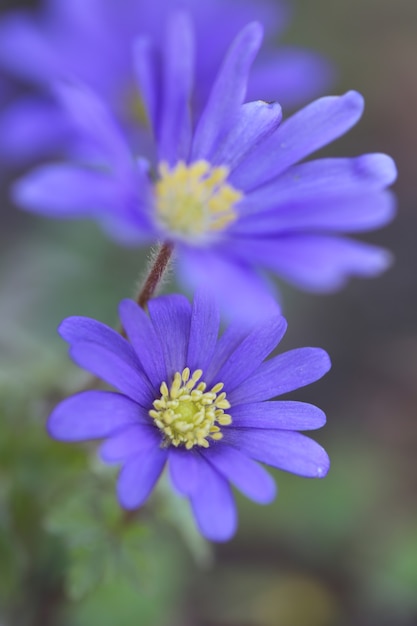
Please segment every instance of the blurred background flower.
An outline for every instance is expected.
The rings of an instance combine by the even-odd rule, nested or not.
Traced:
[[[136,147],[146,142],[142,129],[146,120],[135,84],[132,56],[133,41],[139,36],[146,36],[159,43],[165,36],[165,15],[178,5],[190,11],[196,30],[196,73],[194,102],[197,112],[205,101],[218,66],[233,38],[244,25],[256,18],[263,22],[267,41],[281,34],[287,25],[290,5],[283,0],[182,0],[178,3],[167,0],[122,0],[118,2],[111,0],[44,0],[37,9],[10,11],[0,22],[0,68],[25,86],[25,94],[0,117],[0,133],[3,137],[0,158],[7,162],[25,162],[45,154],[59,154],[78,149],[77,135],[54,101],[51,86],[57,81],[68,80],[81,82],[96,91],[105,101],[123,127],[129,131],[130,141]],[[249,98],[275,99],[286,105],[295,106],[320,93],[330,83],[333,71],[330,63],[316,52],[293,46],[266,45],[255,66],[249,89]]]
[[[416,501],[417,451],[417,280],[417,188],[416,184],[417,110],[417,6],[414,0],[293,0],[294,19],[280,41],[316,50],[334,61],[341,79],[332,93],[356,89],[365,95],[366,109],[361,122],[323,157],[383,150],[395,158],[400,174],[396,188],[399,198],[399,216],[392,226],[365,239],[393,250],[397,263],[384,275],[373,281],[354,281],[340,294],[323,297],[285,291],[283,297],[290,325],[282,349],[305,345],[323,346],[332,356],[332,373],[297,397],[324,407],[329,423],[317,436],[332,458],[332,469],[324,481],[307,481],[281,472],[278,477],[280,492],[274,504],[263,510],[239,497],[240,528],[234,541],[211,549],[198,541],[185,509],[178,508],[162,485],[150,508],[123,524],[113,498],[114,476],[97,463],[91,449],[52,443],[45,435],[44,422],[59,394],[74,392],[82,383],[82,374],[75,372],[54,329],[66,315],[89,315],[115,325],[117,302],[129,294],[146,257],[112,246],[94,225],[59,224],[22,214],[8,203],[5,181],[2,188],[0,335],[0,622],[7,625],[104,626],[139,624],[163,626],[414,626],[417,620],[417,506]],[[17,8],[18,3],[8,1],[3,8]]]

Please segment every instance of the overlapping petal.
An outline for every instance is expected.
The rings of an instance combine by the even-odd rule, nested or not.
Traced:
[[[193,493],[190,499],[193,512],[200,530],[205,537],[213,541],[226,541],[232,537],[236,530],[237,520],[236,507],[231,489],[226,479],[221,476],[209,463],[204,462],[200,469],[200,473],[201,487]]]
[[[100,448],[100,458],[107,463],[117,463],[124,462],[133,457],[148,453],[149,451],[154,450],[160,445],[161,439],[159,435],[155,430],[148,422],[146,412],[145,416],[140,423],[134,423],[125,427],[119,432],[111,433],[110,436]]]
[[[305,107],[282,123],[275,133],[259,146],[233,173],[230,181],[239,188],[245,189],[246,192],[261,186],[279,175],[292,165],[305,158],[344,134],[360,119],[364,106],[364,99],[358,92],[350,91],[342,96],[328,96],[317,100]]]
[[[216,348],[220,325],[220,312],[216,300],[212,298],[202,288],[195,292],[193,303],[190,326],[190,330],[186,362],[191,371],[198,369],[202,369],[206,376],[207,369]]]
[[[217,147],[217,142],[238,115],[246,93],[249,70],[262,41],[262,27],[256,23],[252,23],[242,30],[231,46],[211,91],[207,104],[202,114],[194,134],[191,156],[192,160],[205,159],[210,161]]]
[[[318,380],[330,369],[330,360],[327,352],[319,348],[299,348],[281,354],[264,362],[253,375],[242,384],[233,390],[228,396],[232,406],[267,400],[302,387]]]
[[[262,504],[268,504],[273,500],[276,494],[276,489],[275,482],[265,469],[253,461],[238,449],[224,444],[220,447],[215,445],[204,452],[204,458],[210,462],[217,471],[221,474],[246,496],[256,502]],[[199,487],[204,489],[204,483]]]
[[[189,290],[193,291],[203,285],[210,297],[217,299],[223,310],[230,319],[236,318],[246,325],[267,318],[276,305],[267,281],[253,269],[246,259],[239,258],[224,251],[209,250],[187,247],[183,246],[180,250],[177,261],[178,273],[183,283]]]
[[[71,358],[80,366],[108,383],[138,403],[141,407],[150,407],[153,398],[151,386],[148,379],[140,368],[125,359],[125,355],[115,353],[111,348],[95,343],[94,342],[78,342],[71,347],[70,352]]]
[[[141,457],[134,457],[128,460],[122,469],[117,484],[117,494],[121,506],[127,509],[134,509],[140,507],[146,501],[153,489],[163,469],[167,458],[167,451],[158,447],[155,447],[142,452]]]
[[[191,307],[189,301],[183,296],[174,294],[151,300],[148,304],[151,319],[156,332],[159,337],[164,355],[166,370],[166,379],[171,380],[176,372],[181,372],[186,365],[191,319]]]

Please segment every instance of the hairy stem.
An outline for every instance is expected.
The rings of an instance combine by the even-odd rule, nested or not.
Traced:
[[[153,296],[168,267],[173,251],[173,246],[168,243],[163,243],[158,252],[157,256],[137,298],[137,303],[143,308],[145,308],[148,302]]]

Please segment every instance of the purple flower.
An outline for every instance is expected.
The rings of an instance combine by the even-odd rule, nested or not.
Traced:
[[[147,35],[159,42],[162,38],[164,17],[177,5],[170,0],[45,0],[41,12],[13,11],[0,21],[0,68],[33,86],[35,95],[28,96],[9,108],[0,120],[0,135],[2,139],[0,154],[9,161],[44,155],[47,151],[72,148],[73,130],[48,94],[50,83],[64,79],[77,80],[90,86],[106,101],[122,125],[129,130],[130,139],[136,147],[143,139],[137,124],[141,119],[131,57],[133,43],[138,35]],[[272,42],[286,25],[288,18],[288,8],[284,2],[262,0],[182,0],[178,4],[190,11],[196,26],[197,36],[197,77],[195,99],[197,104],[204,101],[221,59],[230,41],[244,24],[255,18],[265,22],[271,44],[259,60],[252,77],[251,93],[257,98],[261,95],[293,106],[321,93],[330,80],[331,71],[328,64],[320,55],[294,47],[273,48]]]
[[[117,488],[120,504],[127,509],[135,509],[145,503],[166,464],[174,490],[188,498],[200,530],[208,539],[219,541],[230,539],[236,528],[236,511],[230,483],[255,502],[263,504],[271,502],[275,495],[275,484],[269,474],[256,461],[299,475],[309,477],[325,477],[329,467],[328,456],[320,445],[297,431],[317,429],[325,423],[325,414],[313,405],[295,401],[270,401],[270,399],[318,380],[329,370],[330,362],[327,353],[317,347],[296,349],[265,360],[280,341],[286,330],[286,320],[275,311],[265,323],[244,329],[238,324],[230,325],[219,339],[219,311],[212,299],[201,291],[196,293],[193,305],[182,295],[163,296],[149,302],[149,317],[134,301],[124,300],[120,306],[120,317],[130,343],[110,328],[94,320],[81,317],[70,317],[61,324],[59,332],[70,345],[70,355],[77,364],[115,387],[118,391],[84,391],[61,402],[49,418],[48,428],[51,436],[63,442],[106,439],[99,452],[105,463],[123,463]]]
[[[354,158],[326,158],[303,162],[308,156],[348,131],[359,119],[363,110],[363,99],[357,92],[317,100],[282,123],[280,105],[257,100],[244,104],[248,74],[262,40],[261,28],[256,22],[246,27],[235,40],[226,57],[195,129],[190,120],[189,105],[193,76],[193,33],[185,14],[177,14],[171,19],[162,51],[145,38],[136,43],[136,74],[154,132],[157,153],[153,163],[135,157],[110,113],[95,95],[84,89],[66,86],[60,89],[60,97],[71,118],[95,149],[94,167],[59,165],[41,167],[22,179],[15,188],[15,200],[24,208],[53,217],[90,217],[100,220],[113,236],[139,243],[168,241],[176,245],[178,274],[182,284],[193,289],[202,284],[217,297],[231,314],[252,318],[262,312],[270,293],[263,274],[269,270],[300,288],[312,291],[330,291],[342,287],[350,276],[374,276],[385,270],[391,259],[384,250],[347,238],[344,234],[371,230],[391,220],[394,211],[393,198],[385,188],[395,180],[396,172],[392,159],[382,154],[367,154]]]

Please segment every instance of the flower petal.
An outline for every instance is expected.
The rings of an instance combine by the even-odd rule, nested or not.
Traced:
[[[261,462],[301,476],[316,478],[322,478],[328,473],[330,462],[327,454],[323,448],[313,440],[299,433],[295,432],[274,430],[236,429],[230,427],[224,430],[224,443],[234,446],[244,453]]]
[[[227,481],[210,465],[206,462],[200,467],[201,475],[201,485],[190,498],[192,509],[201,533],[208,539],[214,541],[226,541],[232,537],[236,530],[237,522],[236,507],[231,489]]]
[[[234,40],[224,61],[210,94],[208,102],[199,120],[194,137],[191,156],[192,160],[203,159],[211,160],[212,155],[216,149],[217,140],[230,128],[231,123],[238,115],[240,107],[245,97],[249,71],[262,40],[262,30],[259,24],[255,22],[245,27]]]
[[[49,433],[53,438],[64,441],[81,441],[106,437],[115,433],[127,426],[140,423],[143,419],[143,414],[140,407],[135,402],[123,395],[107,391],[85,391],[65,399],[54,409],[49,418],[47,427]]]
[[[182,372],[186,364],[191,318],[191,306],[187,298],[181,295],[174,294],[160,297],[156,299],[151,299],[148,304],[150,317],[163,349],[166,368],[166,374],[168,381],[171,381],[176,372]]]
[[[70,134],[70,126],[64,114],[54,103],[29,97],[15,102],[1,112],[0,121],[0,157],[10,163],[15,163],[37,159],[42,156],[56,154],[60,145]]]
[[[395,163],[388,155],[378,154],[367,154],[354,158],[338,158],[318,159],[293,166],[286,171],[273,181],[262,186],[251,193],[246,199],[255,207],[262,207],[262,210],[282,208],[291,204],[313,199],[322,200],[328,198],[335,200],[342,199],[346,194],[355,196],[383,189],[395,181],[397,174]]]
[[[91,90],[86,86],[77,86],[64,83],[55,86],[55,92],[57,97],[72,121],[76,129],[84,136],[88,137],[98,149],[100,153],[105,158],[115,167],[115,172],[127,174],[133,171],[134,162],[128,145],[122,133],[112,115],[102,100]]]
[[[246,404],[242,404],[232,408],[229,412],[233,420],[232,424],[234,428],[248,428],[269,429],[292,430],[313,430],[322,427],[326,421],[326,417],[323,411],[316,406],[306,403],[295,401],[269,401]]]
[[[149,317],[141,307],[135,301],[125,299],[119,304],[119,312],[122,324],[134,349],[144,371],[155,388],[159,390],[159,386],[166,376],[166,370],[162,345],[159,337]]]
[[[116,353],[111,349],[106,346],[91,342],[78,342],[72,346],[69,353],[72,359],[81,367],[92,373],[106,382],[115,387],[146,409],[150,407],[154,399],[154,395],[151,390],[149,381],[139,367],[135,367],[131,361],[126,360],[124,354]]]
[[[215,377],[216,382],[223,382],[227,393],[236,388],[252,374],[279,343],[286,332],[287,324],[285,318],[280,315],[275,315],[264,319],[261,324],[256,325],[254,329],[250,332],[226,361]]]
[[[329,356],[325,351],[319,348],[299,348],[279,355],[261,364],[255,374],[248,379],[241,385],[228,394],[228,398],[232,406],[267,400],[302,387],[318,380],[329,370],[331,365]]]
[[[164,467],[167,457],[167,450],[155,447],[144,452],[138,457],[130,459],[122,469],[117,482],[117,494],[121,506],[127,509],[134,509],[139,507],[146,501],[155,485]]]
[[[209,250],[187,248],[182,246],[177,257],[178,273],[186,288],[194,290],[203,285],[210,297],[216,298],[221,308],[229,318],[239,320],[240,323],[248,325],[266,318],[270,312],[276,310],[276,303],[271,294],[271,289],[264,279],[256,274],[254,270],[243,260],[239,260],[216,249]]]
[[[71,316],[62,321],[58,328],[58,332],[63,339],[71,345],[82,342],[89,342],[96,343],[123,357],[129,363],[131,367],[135,369],[139,367],[139,361],[132,347],[121,335],[111,328],[106,325],[91,318],[80,316]]]
[[[126,460],[133,456],[139,456],[148,452],[149,450],[159,446],[161,442],[161,437],[155,428],[152,425],[145,423],[136,424],[126,427],[122,431],[112,435],[100,448],[100,457],[103,462],[108,463],[118,463]]]
[[[252,102],[249,102],[242,105],[236,120],[227,134],[222,140],[218,142],[216,150],[211,159],[212,166],[221,165],[226,165],[231,170],[237,166],[246,156],[248,153],[273,132],[278,128],[282,118],[282,113],[281,106],[275,102],[270,103],[260,100]]]
[[[392,262],[392,257],[390,253],[380,248],[361,242],[338,236],[299,233],[295,234],[285,234],[271,238],[262,238],[239,242],[241,247],[236,246],[235,252],[244,255],[255,263],[275,272],[287,281],[303,289],[314,292],[321,292],[332,291],[339,289],[346,284],[348,278],[352,276],[374,277],[386,270]]]
[[[211,298],[205,290],[202,288],[195,291],[191,319],[190,334],[186,362],[191,371],[198,369],[202,369],[205,375],[207,366],[210,362],[216,346],[219,331],[220,321],[220,313],[215,299]]]
[[[246,496],[252,500],[260,504],[269,504],[275,498],[276,492],[276,486],[274,480],[266,470],[237,449],[227,445],[222,442],[218,445],[212,446],[202,453],[205,459],[209,461],[216,469],[221,474]],[[204,490],[204,484],[200,487]]]
[[[351,91],[342,96],[327,97],[318,99],[282,123],[275,133],[260,145],[258,149],[252,152],[231,175],[230,182],[238,188],[247,191],[254,189],[267,182],[280,174],[292,165],[326,145],[345,133],[357,122],[363,111],[363,98],[359,93]]]
[[[142,99],[154,133],[156,133],[159,117],[160,102],[158,89],[160,80],[160,74],[161,70],[156,48],[150,40],[146,37],[138,37],[134,43],[133,50],[133,59],[136,78],[139,89],[140,95]]]
[[[300,199],[296,197],[288,203],[263,212],[254,212],[244,216],[234,225],[233,234],[254,237],[264,236],[269,239],[274,236],[289,233],[318,231],[322,233],[327,231],[348,233],[365,231],[381,227],[390,221],[395,214],[396,200],[390,192],[384,191],[371,192],[354,195],[347,193],[342,196],[319,198],[313,196],[308,199]],[[236,244],[242,249],[242,254],[245,254],[246,247],[244,239]]]
[[[214,377],[217,377],[218,372],[229,357],[237,348],[239,345],[250,332],[250,328],[246,324],[242,326],[237,323],[233,323],[226,327],[223,333],[218,340],[211,360],[205,373],[205,381],[209,384],[213,381]]]
[[[184,159],[188,157],[191,135],[191,124],[189,106],[194,68],[194,46],[192,26],[188,14],[178,11],[173,14],[168,20],[168,27],[166,36],[164,40],[163,89],[163,104],[158,131],[158,146],[159,160],[175,165],[179,159]]]
[[[189,496],[193,494],[200,486],[204,490],[204,484],[202,481],[201,473],[204,479],[204,468],[200,471],[204,463],[199,454],[192,450],[187,450],[183,448],[176,448],[171,446],[169,450],[169,466],[170,478],[174,488],[180,495]]]
[[[24,176],[15,183],[13,189],[13,197],[17,204],[26,210],[57,218],[74,218],[94,216],[103,212],[117,210],[120,203],[120,192],[119,187],[113,179],[96,171],[69,165],[50,165],[37,168]]]

